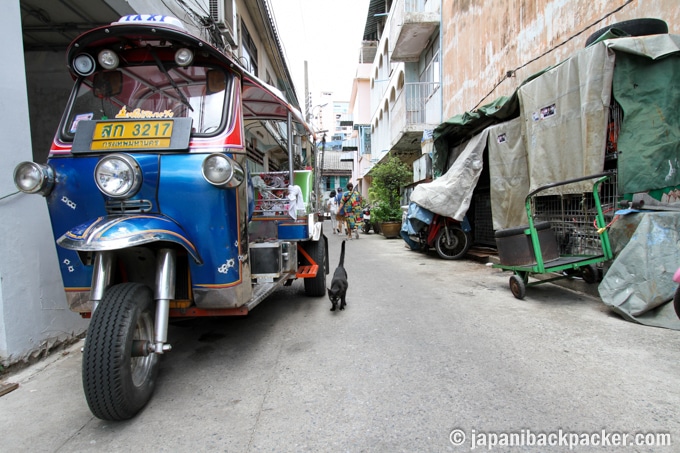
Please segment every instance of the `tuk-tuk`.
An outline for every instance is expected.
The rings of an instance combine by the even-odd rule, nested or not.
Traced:
[[[91,319],[83,348],[82,378],[85,397],[93,415],[106,420],[129,420],[143,408],[153,393],[161,355],[172,348],[168,340],[169,318],[244,315],[275,290],[303,278],[305,295],[319,298],[326,293],[327,246],[314,197],[314,170],[294,168],[304,148],[309,155],[314,152],[314,133],[280,92],[249,73],[227,54],[188,32],[176,18],[154,15],[134,15],[81,34],[67,49],[67,64],[75,82],[46,164],[23,162],[16,167],[13,178],[20,191],[44,195],[48,205],[67,301],[71,310]],[[264,150],[287,154],[287,168],[270,171]]]

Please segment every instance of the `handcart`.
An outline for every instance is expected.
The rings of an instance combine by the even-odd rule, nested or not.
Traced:
[[[547,184],[536,189],[528,194],[524,201],[529,225],[500,230],[495,233],[500,262],[492,267],[514,272],[509,281],[510,290],[517,299],[524,299],[527,286],[533,286],[579,275],[588,283],[598,282],[598,271],[596,264],[612,259],[613,256],[599,194],[600,186],[611,177],[613,173],[601,173],[593,175]],[[586,213],[583,218],[595,216],[594,225],[590,220],[578,222],[578,228],[574,227],[576,217],[564,206],[565,202],[561,201],[561,211],[567,213],[560,216],[536,213],[537,207],[545,206],[545,198],[537,195],[547,189],[597,178],[593,185],[592,198],[583,195],[578,201],[571,200],[571,204],[577,204],[582,211]],[[529,282],[530,274],[560,273],[553,277]],[[563,227],[560,223],[566,224],[571,230],[563,230],[559,243],[555,235],[554,226]],[[579,243],[575,254],[573,248],[564,254],[564,245]],[[585,225],[589,230],[584,230]],[[582,246],[587,241],[587,246]]]

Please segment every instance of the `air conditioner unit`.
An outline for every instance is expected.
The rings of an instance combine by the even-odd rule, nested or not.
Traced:
[[[209,7],[210,15],[213,20],[222,34],[226,39],[229,45],[236,48],[238,45],[234,16],[234,0],[209,0]]]

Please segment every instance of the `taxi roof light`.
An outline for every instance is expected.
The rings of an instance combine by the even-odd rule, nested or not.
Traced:
[[[167,25],[186,30],[186,28],[182,22],[178,18],[159,14],[133,14],[129,15],[123,16],[117,21],[112,23],[112,25],[123,24],[139,24],[162,25]]]

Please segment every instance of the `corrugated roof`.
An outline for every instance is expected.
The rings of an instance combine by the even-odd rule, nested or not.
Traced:
[[[346,152],[332,151],[325,151],[323,158],[323,173],[332,172],[347,172],[351,173],[353,166],[353,162],[349,161],[341,161],[341,156]]]
[[[384,23],[386,18],[385,13],[389,12],[385,10],[385,0],[370,0],[363,36],[363,41],[379,41],[380,37],[378,34],[378,23]]]

